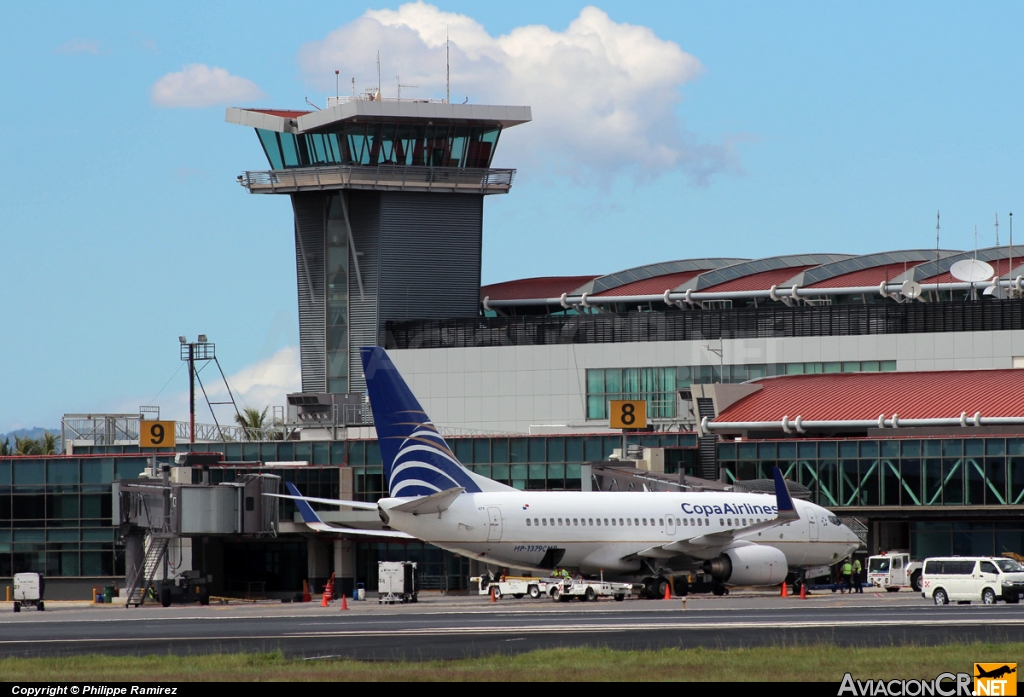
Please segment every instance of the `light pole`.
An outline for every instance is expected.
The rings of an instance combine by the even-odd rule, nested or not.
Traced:
[[[190,426],[189,433],[190,443],[195,443],[195,360],[209,360],[215,358],[215,344],[208,343],[206,334],[199,334],[196,342],[189,342],[184,335],[179,336],[181,360],[188,362],[189,378],[189,404]]]

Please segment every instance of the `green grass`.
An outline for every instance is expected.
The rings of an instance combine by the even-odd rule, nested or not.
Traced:
[[[135,657],[98,655],[49,658],[0,658],[0,680],[5,681],[310,681],[588,681],[840,681],[847,671],[857,679],[894,678],[933,678],[941,672],[971,672],[974,662],[1016,661],[1024,656],[1024,643],[986,644],[975,643],[927,647],[897,646],[878,648],[846,648],[833,645],[764,647],[745,649],[666,649],[654,651],[619,651],[608,649],[560,649],[446,661],[366,662],[343,659],[302,660],[285,658],[281,653]]]

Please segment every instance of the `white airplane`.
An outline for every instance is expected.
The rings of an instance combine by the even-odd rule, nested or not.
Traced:
[[[311,528],[356,536],[383,536],[416,539],[494,565],[548,572],[557,567],[578,570],[581,574],[642,581],[649,597],[663,597],[669,575],[696,571],[710,574],[716,581],[715,593],[725,592],[725,586],[778,585],[791,574],[798,584],[806,573],[817,576],[858,548],[860,539],[825,508],[791,498],[779,468],[774,469],[776,496],[752,493],[712,492],[566,492],[520,491],[465,469],[433,425],[382,347],[365,347],[361,356],[390,495],[375,503],[303,497],[291,483],[285,498],[296,499],[304,520]],[[308,502],[375,510],[392,530],[377,531],[332,526],[321,521]]]

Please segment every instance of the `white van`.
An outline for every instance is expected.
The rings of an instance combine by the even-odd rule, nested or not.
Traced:
[[[944,605],[952,601],[963,603],[979,601],[985,604],[994,604],[999,598],[1008,603],[1018,603],[1024,595],[1024,566],[1011,559],[999,557],[945,557],[925,559],[922,580],[922,595],[926,598],[932,598],[936,605]]]

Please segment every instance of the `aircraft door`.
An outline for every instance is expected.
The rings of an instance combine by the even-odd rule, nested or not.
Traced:
[[[669,513],[671,514],[666,515],[666,533],[671,536],[675,536],[676,532],[675,519],[673,514]]]
[[[488,541],[495,542],[500,541],[502,534],[502,521],[500,509],[496,507],[488,507],[488,514],[489,521],[488,532]]]
[[[818,527],[817,520],[815,515],[812,514],[808,516],[809,532],[809,539],[811,542],[818,541]]]

